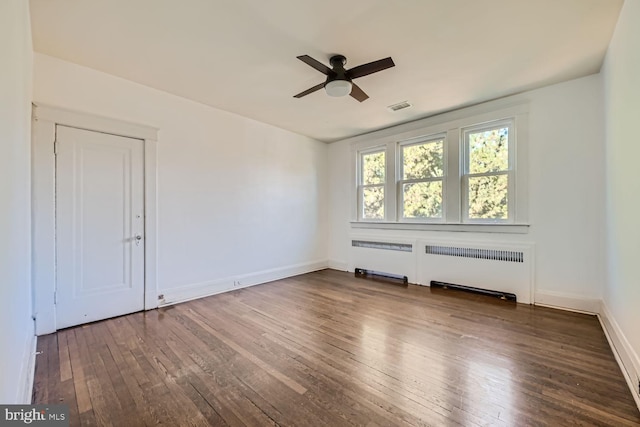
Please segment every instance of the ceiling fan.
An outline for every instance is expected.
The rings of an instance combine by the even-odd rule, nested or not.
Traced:
[[[370,97],[358,86],[351,80],[361,77],[393,67],[395,65],[391,57],[386,58],[357,66],[348,70],[344,68],[346,61],[346,57],[342,55],[335,55],[330,58],[331,68],[311,57],[307,55],[302,55],[297,58],[327,76],[326,81],[302,92],[293,97],[300,98],[323,88],[329,96],[338,97],[350,95],[361,103]]]

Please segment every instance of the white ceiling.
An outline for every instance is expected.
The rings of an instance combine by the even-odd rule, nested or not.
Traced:
[[[624,0],[181,0],[30,0],[34,50],[324,141],[336,140],[472,104],[598,72]],[[330,98],[321,90],[298,100],[292,96],[323,81],[323,75],[295,58],[305,53],[327,64],[329,57],[337,52],[348,57],[347,68],[391,56],[397,66],[355,81],[371,98],[361,103],[350,97]],[[407,99],[414,107],[392,114],[385,107]]]

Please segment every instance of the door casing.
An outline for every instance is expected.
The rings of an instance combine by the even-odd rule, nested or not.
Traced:
[[[145,231],[144,282],[145,291],[144,310],[158,308],[157,269],[157,145],[158,129],[152,127],[46,105],[38,103],[33,105],[32,124],[32,171],[32,285],[36,336],[51,333],[57,331],[55,296],[56,287],[55,226],[55,162],[54,147],[56,126],[61,125],[143,140],[144,148],[144,202],[145,208],[144,227]]]

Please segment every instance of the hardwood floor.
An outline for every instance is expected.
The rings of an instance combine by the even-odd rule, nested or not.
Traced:
[[[39,338],[33,403],[69,403],[71,425],[141,426],[162,424],[172,426],[194,425],[411,426],[487,425],[510,426],[560,425],[640,426],[640,416],[596,317],[501,301],[453,291],[414,286],[405,287],[358,278],[348,273],[326,270],[143,313],[138,313],[65,330]]]

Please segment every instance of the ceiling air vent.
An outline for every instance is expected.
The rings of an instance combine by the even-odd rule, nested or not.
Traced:
[[[408,101],[404,101],[399,103],[391,105],[387,107],[388,110],[394,112],[411,107],[413,105],[408,102]]]

